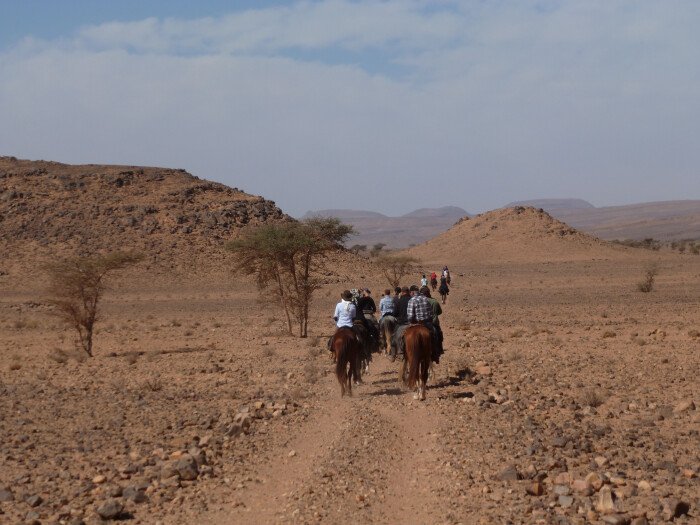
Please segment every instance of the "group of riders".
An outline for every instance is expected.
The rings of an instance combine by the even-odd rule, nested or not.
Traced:
[[[387,288],[382,295],[378,309],[369,289],[365,288],[346,290],[341,293],[341,301],[336,305],[333,317],[337,329],[350,328],[354,331],[363,354],[363,359],[367,364],[371,359],[371,353],[380,348],[386,348],[391,361],[395,361],[398,355],[404,355],[404,332],[411,324],[421,324],[428,328],[433,339],[431,360],[438,364],[443,353],[443,335],[439,317],[442,313],[441,302],[432,297],[429,282],[434,292],[438,288],[437,275],[434,271],[430,276],[430,281],[423,273],[420,287],[416,285],[397,287],[393,290]],[[439,292],[442,298],[442,304],[445,304],[451,278],[449,270],[445,265],[440,279]],[[329,341],[330,349],[333,336]],[[375,317],[379,311],[379,318]]]

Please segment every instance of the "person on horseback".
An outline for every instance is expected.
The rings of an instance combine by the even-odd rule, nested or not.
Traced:
[[[437,333],[438,343],[437,348],[434,349],[432,359],[435,362],[439,364],[440,357],[444,352],[443,344],[444,336],[440,324],[439,317],[442,313],[442,309],[438,300],[432,297],[429,289],[426,287],[424,291],[422,288],[421,292],[428,298],[432,308],[432,323]]]
[[[428,280],[425,274],[423,274],[421,280],[421,287],[429,285],[428,284]]]
[[[385,348],[387,343],[386,338],[386,326],[395,326],[396,322],[395,314],[396,304],[391,294],[391,289],[386,289],[380,303],[379,309],[380,309],[379,329],[380,335],[380,345]]]
[[[362,296],[357,301],[358,316],[360,316],[371,337],[373,337],[375,341],[379,341],[379,330],[377,321],[375,318],[375,314],[377,310],[375,302],[371,296],[371,291],[367,288],[362,289]]]
[[[447,278],[443,276],[440,280],[439,292],[441,296],[442,300],[442,304],[445,304],[446,302],[447,295],[449,294],[449,289],[448,285]]]
[[[404,286],[401,290],[401,294],[395,310],[395,316],[397,320],[397,327],[391,342],[391,362],[395,361],[399,347],[400,347],[403,339],[403,333],[408,325],[407,310],[409,302],[411,298],[409,288]]]
[[[437,287],[437,276],[436,272],[433,271],[430,276],[430,284],[433,290],[435,290]]]
[[[410,323],[417,323],[422,324],[429,329],[433,337],[433,348],[437,350],[440,346],[438,333],[433,323],[433,307],[428,298],[430,294],[428,287],[422,287],[416,295],[409,300],[407,311],[407,316]],[[439,355],[436,356],[437,352],[433,352],[433,360],[439,363]]]
[[[336,323],[337,328],[347,327],[349,328],[353,328],[353,322],[356,316],[356,307],[352,300],[352,293],[348,290],[346,290],[341,293],[341,301],[336,306],[333,318]]]

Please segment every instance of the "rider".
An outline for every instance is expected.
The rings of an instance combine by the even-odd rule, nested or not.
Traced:
[[[356,316],[356,307],[352,300],[352,293],[348,290],[344,290],[341,294],[341,301],[336,306],[333,318],[336,323],[337,329],[346,327],[354,330],[354,326],[353,322]],[[330,351],[332,348],[332,336],[329,340],[328,346]]]
[[[393,362],[396,358],[397,353],[399,346],[403,352],[403,333],[408,326],[409,322],[407,314],[408,304],[411,298],[410,292],[409,288],[404,286],[401,290],[401,294],[395,312],[395,316],[397,320],[397,327],[391,343],[391,361]]]
[[[440,357],[444,351],[443,345],[444,335],[440,327],[439,317],[442,313],[442,309],[438,300],[432,297],[429,289],[426,286],[425,289],[421,289],[421,293],[427,297],[432,307],[432,323],[437,333],[438,345],[434,352],[432,357],[435,362],[439,364]]]
[[[433,347],[435,350],[431,357],[437,362],[439,362],[439,356],[438,351],[440,347],[438,334],[433,322],[433,308],[428,298],[429,290],[427,287],[422,287],[416,295],[412,297],[408,304],[407,315],[409,322],[422,324],[428,328],[433,338]]]
[[[386,346],[384,323],[388,320],[396,321],[395,316],[396,304],[391,294],[391,290],[387,288],[384,292],[384,294],[380,302],[380,316],[379,323],[381,344],[382,348]]]
[[[357,301],[357,306],[358,314],[362,313],[362,319],[366,328],[369,332],[371,337],[373,337],[377,342],[379,339],[379,332],[376,320],[374,316],[376,312],[376,305],[371,295],[371,291],[367,288],[362,289],[362,296]]]
[[[433,271],[430,276],[430,282],[433,287],[436,287],[437,285],[437,275],[435,271]]]
[[[427,286],[428,284],[428,280],[425,274],[423,274],[421,280],[421,287]]]

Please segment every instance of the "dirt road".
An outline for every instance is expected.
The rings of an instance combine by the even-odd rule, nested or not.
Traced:
[[[331,522],[398,523],[440,523],[440,512],[433,494],[439,490],[431,473],[437,472],[444,459],[440,453],[437,416],[431,409],[431,401],[424,403],[416,401],[398,385],[397,363],[390,363],[385,356],[375,356],[370,372],[364,379],[364,384],[355,388],[353,397],[340,398],[338,384],[330,374],[319,387],[325,394],[324,402],[314,415],[292,433],[278,452],[278,457],[260,466],[258,473],[262,486],[254,485],[238,494],[236,507],[208,517],[208,523],[232,523],[314,522],[320,520]]]

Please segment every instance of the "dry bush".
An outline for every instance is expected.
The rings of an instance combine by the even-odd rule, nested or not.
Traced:
[[[605,400],[603,396],[597,389],[593,388],[586,388],[581,394],[581,401],[580,401],[583,406],[590,406],[596,408],[602,405]]]
[[[191,330],[187,330],[184,332],[184,336],[189,337],[193,335],[193,331]]]
[[[602,338],[613,338],[617,336],[616,332],[612,331],[606,331],[602,334]]]
[[[511,338],[519,338],[524,336],[525,335],[525,331],[521,329],[519,329],[510,333],[509,336]]]
[[[700,337],[700,331],[693,329],[688,332],[688,336],[692,338],[696,338]]]
[[[522,360],[524,356],[523,352],[518,348],[512,348],[505,352],[504,359],[507,362],[516,362]]]
[[[311,362],[305,365],[303,369],[304,376],[307,382],[307,383],[314,384],[319,380],[319,370],[315,363]]]
[[[67,352],[60,348],[55,348],[48,356],[51,360],[59,364],[64,364],[68,362],[69,356]]]
[[[646,341],[644,338],[638,337],[634,339],[634,342],[639,346],[644,346],[646,345]]]
[[[275,351],[274,347],[267,345],[268,346],[263,346],[261,353],[262,353],[263,357],[272,357],[276,355],[276,351]]]
[[[182,325],[180,321],[176,319],[173,319],[170,324],[174,327],[181,327]]]
[[[140,255],[118,252],[107,255],[100,255],[88,257],[75,257],[45,265],[50,283],[49,288],[50,302],[55,308],[55,314],[76,331],[78,344],[88,356],[93,356],[93,336],[96,323],[99,319],[99,303],[106,289],[106,278],[114,272],[131,266],[141,259]]]
[[[561,338],[554,336],[550,335],[547,339],[548,343],[555,347],[562,347],[563,345],[563,341]]]
[[[159,375],[154,375],[146,380],[143,385],[143,389],[153,392],[157,392],[162,390],[163,386],[162,380]]]
[[[386,255],[377,259],[377,264],[381,267],[389,285],[393,288],[400,286],[402,280],[405,276],[415,272],[415,267],[418,262],[418,260],[413,257],[402,255]]]
[[[139,356],[138,352],[133,351],[131,352],[127,352],[125,355],[126,360],[129,365],[134,365],[138,360]]]
[[[315,336],[308,338],[307,345],[310,347],[316,347],[320,345],[321,339],[319,336]]]
[[[644,279],[637,284],[637,288],[640,292],[647,293],[652,291],[654,285],[655,279],[659,272],[657,265],[650,265],[645,271]]]
[[[216,322],[212,324],[213,328],[221,328],[223,326],[221,322]]]

